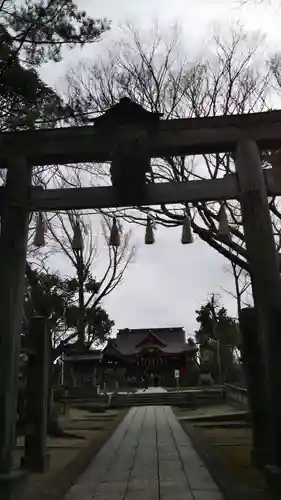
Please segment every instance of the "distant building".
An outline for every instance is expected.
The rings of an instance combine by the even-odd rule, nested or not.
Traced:
[[[106,347],[101,351],[88,351],[83,353],[73,352],[65,356],[65,384],[80,386],[87,384],[94,385],[101,385],[106,384],[107,388],[116,386],[117,381],[120,388],[134,385],[139,387],[143,384],[171,386],[175,384],[175,369],[180,371],[181,383],[187,385],[196,383],[193,377],[197,378],[198,370],[196,361],[197,347],[192,341],[187,342],[184,329],[180,327],[173,328],[135,329],[125,329],[119,330],[116,339],[109,340]]]

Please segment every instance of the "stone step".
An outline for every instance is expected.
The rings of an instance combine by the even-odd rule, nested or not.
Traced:
[[[109,397],[107,396],[83,398],[67,398],[68,401],[76,401],[76,403],[89,403],[98,404],[103,402],[113,407],[149,406],[178,406],[193,407],[195,406],[219,402],[221,401],[221,394],[220,390],[204,391],[177,392],[158,392],[160,393],[145,392],[127,393],[129,394],[119,393],[113,394]]]
[[[111,399],[111,406],[163,406],[188,406],[201,405],[205,403],[221,401],[221,395],[220,391],[206,392],[178,393],[171,392],[169,393],[146,393],[122,394],[114,394]]]
[[[130,396],[131,395],[126,396],[122,395],[118,396],[119,395],[114,395],[113,394],[112,399],[119,400],[128,400],[149,401],[153,401],[157,400],[166,401],[175,400],[184,401],[205,400],[217,398],[219,395],[214,394],[212,395],[207,397],[203,397],[197,396],[198,397],[178,396],[169,396],[165,397],[161,396],[148,397]]]

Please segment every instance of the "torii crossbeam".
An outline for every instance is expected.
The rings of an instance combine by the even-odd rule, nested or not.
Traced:
[[[159,158],[176,156],[214,153],[234,151],[238,141],[250,136],[257,144],[260,149],[276,149],[280,148],[281,126],[281,110],[268,112],[238,115],[166,120],[160,120],[154,127],[148,138],[148,144],[149,156]],[[107,127],[106,132],[94,126],[82,126],[53,129],[18,132],[6,132],[0,134],[0,164],[2,168],[6,166],[6,161],[12,150],[24,156],[28,164],[34,166],[39,165],[68,164],[88,162],[105,162],[111,160],[110,155],[116,137],[116,127]],[[131,126],[121,126],[123,136],[129,135]],[[135,128],[141,130],[146,128],[144,124]]]

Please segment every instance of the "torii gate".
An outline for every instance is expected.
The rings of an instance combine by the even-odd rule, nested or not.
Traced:
[[[28,228],[29,211],[51,211],[143,205],[144,206],[173,203],[238,199],[241,204],[247,253],[259,326],[259,336],[263,344],[266,373],[267,404],[270,409],[270,427],[271,463],[281,465],[281,294],[278,263],[267,197],[281,194],[281,169],[269,169],[262,171],[259,150],[280,149],[281,137],[281,111],[254,114],[175,120],[161,120],[148,124],[140,121],[128,124],[118,122],[110,127],[91,126],[7,133],[0,133],[0,166],[7,169],[6,185],[0,189],[0,210],[2,222],[0,240],[0,469],[0,475],[9,475],[11,470],[15,415],[19,352]],[[220,179],[146,185],[138,203],[128,189],[125,202],[116,187],[107,187],[45,190],[31,186],[32,167],[37,165],[66,164],[82,162],[104,162],[113,160],[113,153],[120,144],[124,155],[127,145],[137,144],[135,155],[136,162],[145,149],[147,158],[227,152],[234,152],[236,173]]]

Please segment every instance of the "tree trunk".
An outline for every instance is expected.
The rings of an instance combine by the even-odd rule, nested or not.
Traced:
[[[85,314],[84,307],[85,309],[84,298],[84,269],[83,256],[81,251],[81,254],[77,260],[77,264],[78,287],[79,287],[78,294],[79,305],[78,318],[78,337],[79,349],[83,350],[85,343]]]
[[[235,263],[231,262],[233,273],[235,285],[236,298],[237,306],[237,314],[239,318],[239,316],[241,312],[242,306],[241,295],[239,285],[239,273],[237,273],[237,268]]]

